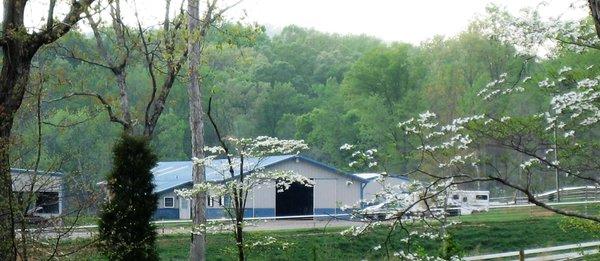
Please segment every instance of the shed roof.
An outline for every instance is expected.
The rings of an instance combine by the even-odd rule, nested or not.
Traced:
[[[369,182],[376,179],[380,177],[382,175],[379,173],[354,173],[356,174],[351,174],[353,175],[363,179]],[[401,175],[392,175],[394,174],[390,175],[387,177],[394,178],[395,178],[407,181],[409,180],[408,177]]]
[[[192,171],[193,161],[174,161],[172,162],[159,162],[156,167],[152,169],[154,175],[155,191],[157,193],[183,186],[192,182]],[[268,156],[259,160],[258,158],[249,158],[245,159],[246,163],[250,165],[256,165],[252,168],[263,168],[275,165],[290,160],[298,159],[325,169],[337,174],[342,175],[348,178],[355,179],[361,182],[367,181],[355,175],[349,175],[333,167],[306,157],[295,155],[278,155],[274,156]],[[227,159],[214,159],[211,163],[205,170],[206,180],[210,182],[219,182],[226,179],[217,169],[227,166]],[[239,170],[235,169],[235,175],[239,175]]]
[[[15,168],[11,168],[10,170],[11,174],[17,174],[34,173],[38,175],[45,175],[57,177],[63,176],[63,173],[61,172],[44,171],[38,170],[37,171],[29,169]]]

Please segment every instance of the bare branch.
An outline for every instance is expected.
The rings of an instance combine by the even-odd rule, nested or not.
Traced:
[[[108,65],[103,67],[108,68],[114,72],[116,67],[114,63],[114,60],[108,55],[108,51],[106,47],[100,34],[99,27],[99,25],[100,21],[94,21],[94,20],[90,13],[86,10],[85,15],[86,13],[86,18],[92,29],[92,30],[98,51],[99,52],[101,56]]]
[[[548,210],[565,216],[574,217],[588,220],[600,223],[600,216],[596,216],[584,214],[576,212],[568,211],[553,207],[542,202],[538,200],[535,196],[529,189],[519,186],[508,181],[507,179],[491,177],[491,179],[499,182],[507,186],[515,189],[525,194],[529,202]]]
[[[110,120],[112,122],[118,123],[120,124],[126,129],[131,127],[129,123],[123,119],[116,116],[111,106],[106,99],[101,96],[100,94],[88,92],[74,92],[69,94],[68,94],[61,97],[50,100],[45,101],[46,103],[50,103],[70,98],[76,96],[86,96],[95,98],[103,105],[107,112]]]
[[[54,12],[56,1],[57,0],[50,0],[48,11],[46,28],[50,28],[53,26],[54,20]]]
[[[81,0],[77,1],[73,1],[70,6],[70,10],[61,22],[57,24],[51,23],[53,25],[51,27],[47,27],[40,32],[35,33],[31,34],[31,41],[34,47],[38,48],[42,45],[52,43],[65,34],[82,18],[81,15],[84,11],[88,9],[90,5],[95,1],[93,0]]]
[[[62,57],[76,60],[82,62],[92,65],[101,67],[112,71],[112,67],[108,65],[103,64],[86,59],[76,55],[72,50],[62,45],[58,44],[57,47],[58,48],[63,50],[67,53],[65,54],[60,54]]]

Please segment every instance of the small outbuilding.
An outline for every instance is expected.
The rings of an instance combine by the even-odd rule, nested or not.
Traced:
[[[377,193],[383,189],[383,183],[390,187],[399,188],[394,192],[400,193],[405,192],[401,189],[404,185],[408,184],[409,180],[406,176],[392,175],[382,176],[382,173],[355,173],[353,175],[365,181],[362,192],[363,193],[362,198],[365,200],[371,200],[375,198]]]
[[[34,194],[34,202],[31,202],[30,207],[27,211],[30,215],[42,217],[52,217],[60,215],[62,213],[63,205],[62,201],[63,195],[63,187],[62,178],[63,174],[59,172],[44,172],[25,169],[11,168],[12,188],[17,198],[23,200],[27,198],[27,196]]]
[[[364,187],[369,181],[359,176],[348,174],[328,165],[303,156],[295,155],[280,155],[266,157],[257,164],[259,168],[275,170],[290,170],[313,180],[314,186],[293,185],[288,189],[282,192],[276,192],[275,182],[253,190],[249,196],[246,207],[246,217],[269,217],[319,215],[330,215],[345,214],[340,208],[346,205],[353,205],[362,199]],[[191,205],[190,200],[177,196],[174,191],[179,189],[192,187],[192,161],[177,161],[175,162],[161,162],[152,170],[154,174],[155,192],[159,195],[159,199],[155,219],[191,219]],[[206,202],[208,219],[224,218],[224,210],[219,206],[228,204],[229,198],[214,198],[209,195]],[[223,176],[213,170],[225,163],[224,159],[220,160],[216,159],[205,170],[207,182],[223,182]]]

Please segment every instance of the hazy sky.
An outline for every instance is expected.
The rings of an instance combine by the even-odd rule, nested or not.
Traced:
[[[294,24],[304,27],[313,28],[321,31],[344,34],[365,34],[389,41],[402,41],[416,44],[437,35],[451,36],[465,29],[469,22],[479,15],[485,14],[485,7],[492,3],[503,6],[515,14],[522,8],[538,6],[542,0],[245,0],[229,12],[228,17],[236,20],[246,14],[244,22],[256,22],[276,31],[287,25]],[[129,10],[124,11],[126,21],[134,22],[132,3],[137,3],[140,15],[145,24],[157,24],[162,20],[165,4],[165,0],[127,0]],[[584,7],[574,10],[568,7],[574,2],[580,5],[585,5],[587,1],[579,0],[546,0],[546,5],[542,8],[544,16],[555,16],[562,15],[569,18],[575,18],[587,15],[587,11]],[[26,11],[30,25],[39,24],[46,12],[47,0],[31,0]],[[66,11],[66,6],[70,1],[65,0],[57,2],[63,5],[61,9]],[[182,0],[173,0],[172,6],[179,6]],[[237,0],[220,0],[227,3]]]
[[[536,0],[391,0],[245,0],[239,9],[247,9],[248,20],[254,21],[277,28],[292,24],[313,28],[322,31],[346,34],[365,34],[373,36],[389,41],[400,41],[418,43],[438,34],[448,36],[453,35],[465,29],[469,22],[475,17],[484,13],[486,6],[492,3],[508,8],[512,12],[517,12],[524,7],[535,7],[543,1]],[[569,7],[573,0],[556,0],[547,2],[543,9],[545,15],[555,16],[564,14],[569,17],[580,17],[586,15],[585,9],[572,10]]]

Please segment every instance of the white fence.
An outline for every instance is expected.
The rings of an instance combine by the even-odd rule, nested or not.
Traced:
[[[586,255],[596,254],[599,253],[600,241],[593,241],[595,242],[590,242],[542,248],[531,249],[522,251],[515,251],[493,254],[480,255],[476,256],[465,257],[464,260],[469,261],[495,260],[506,259],[514,260],[516,258],[523,260],[535,261],[540,260],[552,261],[553,260],[566,260],[575,258],[579,258]]]

